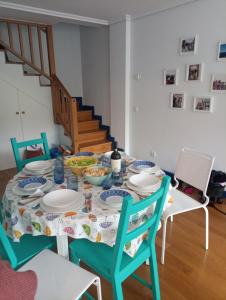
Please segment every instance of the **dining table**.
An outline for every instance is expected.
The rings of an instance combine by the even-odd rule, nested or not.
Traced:
[[[105,205],[99,201],[100,195],[103,191],[103,187],[93,185],[84,180],[84,176],[78,177],[78,192],[83,198],[82,204],[79,208],[70,210],[62,213],[45,211],[40,204],[42,200],[43,195],[34,200],[25,204],[20,200],[27,198],[15,191],[19,181],[30,176],[26,174],[22,170],[13,177],[7,184],[3,198],[0,204],[3,220],[3,225],[6,232],[15,242],[19,242],[21,237],[25,234],[31,234],[34,236],[42,235],[51,236],[56,236],[58,254],[63,256],[69,259],[68,237],[75,239],[79,239],[83,238],[88,239],[93,242],[104,243],[110,246],[114,246],[116,239],[117,232],[120,216],[120,209],[116,207],[112,207]],[[146,221],[153,212],[153,206],[135,215],[130,218],[128,230],[131,230]],[[67,176],[71,175],[70,169],[65,169],[65,181],[59,185],[54,182],[53,170],[47,174],[45,176],[50,184],[49,189],[43,193],[46,194],[53,191],[67,188]],[[124,251],[133,258],[136,253],[143,240],[146,238],[147,234],[143,234],[125,245]],[[134,174],[128,167],[123,174],[123,184],[119,187],[112,186],[111,189],[120,189],[127,190],[137,201],[141,201],[144,197],[131,191],[126,184],[129,178]],[[85,204],[85,199],[84,195],[88,192],[91,192],[92,207],[91,211],[87,211]],[[166,205],[170,205],[172,200],[169,194],[166,201]],[[158,177],[161,179],[165,172],[161,172]]]

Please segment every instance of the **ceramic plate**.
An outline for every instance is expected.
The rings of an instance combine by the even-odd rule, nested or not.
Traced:
[[[82,195],[79,200],[78,198],[77,201],[70,205],[69,205],[62,207],[51,207],[47,205],[44,204],[42,200],[40,203],[40,207],[45,211],[49,213],[64,213],[70,211],[74,211],[78,210],[83,207],[84,201]]]
[[[151,190],[140,189],[133,185],[128,181],[127,180],[126,185],[127,187],[139,195],[143,197],[143,196],[145,197],[151,194],[159,189],[161,185],[161,181],[160,180],[159,185],[156,185],[155,188],[154,188]]]
[[[43,197],[43,202],[46,206],[56,208],[61,208],[72,205],[75,205],[78,200],[80,200],[82,195],[76,191],[68,189],[61,189],[50,192]]]
[[[45,170],[50,168],[52,165],[52,161],[48,160],[39,160],[41,161],[36,161],[26,164],[25,167],[26,170],[34,172],[45,171]]]
[[[143,170],[149,168],[147,169],[152,168],[156,165],[152,162],[147,160],[137,160],[132,163],[133,168],[135,168],[139,170]]]
[[[141,173],[136,175],[132,175],[129,179],[130,183],[135,186],[139,188],[139,189],[152,190],[155,186],[155,185],[159,184],[160,180],[157,176],[153,175],[143,172]]]
[[[12,192],[17,195],[19,196],[23,196],[30,195],[34,193],[34,191],[29,191],[23,190],[18,187],[18,185],[16,185],[12,188]],[[47,181],[47,182],[45,186],[42,186],[44,187],[40,189],[44,192],[45,191],[47,191],[52,188],[52,187],[54,183],[52,181],[48,180]]]
[[[34,191],[38,189],[42,188],[46,185],[47,181],[47,179],[43,177],[32,177],[19,181],[18,186],[21,189],[27,191]]]
[[[139,197],[134,193],[127,190],[121,189],[110,189],[112,190],[105,191],[100,194],[100,202],[110,207],[120,209],[122,205],[123,198],[129,195],[131,195],[137,202],[139,199]]]
[[[34,171],[27,170],[25,167],[22,172],[23,172],[23,174],[27,175],[31,175],[35,176],[44,175],[52,172],[53,171],[53,167],[52,166],[49,168],[44,170]]]

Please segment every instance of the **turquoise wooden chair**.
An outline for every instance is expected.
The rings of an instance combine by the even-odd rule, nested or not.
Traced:
[[[21,171],[26,164],[33,161],[42,160],[46,160],[50,159],[50,153],[47,140],[46,133],[41,133],[41,138],[37,139],[29,140],[30,141],[17,142],[16,138],[11,138],[11,143],[14,155],[14,156],[18,171]],[[43,146],[44,154],[39,156],[28,159],[22,159],[21,156],[19,149],[34,145],[38,145],[36,144],[42,144]]]
[[[155,193],[143,200],[134,204],[132,197],[128,196],[124,199],[119,223],[115,246],[111,247],[103,243],[95,243],[85,239],[77,239],[70,244],[70,248],[71,260],[78,265],[80,260],[106,279],[112,284],[114,296],[114,299],[123,300],[122,282],[131,275],[141,283],[152,290],[154,299],[159,300],[160,298],[160,292],[155,244],[155,239],[170,182],[170,177],[164,176],[162,183],[161,188]],[[147,208],[154,203],[156,203],[155,209],[153,215],[147,218],[145,222],[133,230],[128,232],[129,221],[131,216]],[[124,246],[137,237],[145,233],[148,232],[148,237],[143,242],[139,248],[135,256],[132,258],[124,252]],[[151,280],[152,284],[150,284],[135,274],[133,274],[136,269],[147,260],[149,258],[150,266]]]
[[[29,260],[40,252],[45,249],[54,249],[56,246],[56,241],[55,237],[49,237],[41,235],[42,236],[34,236],[26,234],[21,237],[20,242],[13,242],[12,239],[7,236],[5,230],[0,222],[0,256],[1,258],[10,262],[12,268],[17,269]]]

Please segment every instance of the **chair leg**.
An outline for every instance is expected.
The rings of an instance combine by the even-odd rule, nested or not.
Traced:
[[[161,259],[161,264],[164,264],[165,255],[165,251],[166,235],[166,230],[167,222],[167,218],[163,220],[163,225],[162,240],[162,244]]]
[[[95,284],[97,288],[97,296],[98,300],[102,300],[101,285],[100,280],[98,277],[95,282]]]
[[[155,300],[159,300],[161,299],[160,292],[159,280],[158,273],[158,268],[157,263],[156,252],[155,245],[151,246],[151,255],[149,259],[150,263],[150,268],[152,287],[153,299]]]
[[[203,208],[205,212],[205,249],[208,250],[209,244],[209,214],[208,209],[205,205]]]
[[[123,300],[123,295],[122,286],[121,282],[120,282],[116,279],[114,279],[114,281],[112,283],[113,290],[114,300]]]

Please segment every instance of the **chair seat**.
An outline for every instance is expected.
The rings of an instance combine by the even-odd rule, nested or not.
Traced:
[[[171,192],[171,194],[173,199],[173,203],[167,208],[165,210],[162,216],[162,219],[164,219],[172,215],[173,215],[196,209],[203,207],[203,206],[201,203],[180,191],[176,189],[172,189]]]
[[[111,281],[111,272],[110,267],[112,263],[114,248],[107,245],[103,243],[98,243],[92,242],[86,239],[75,239],[69,246],[71,250],[75,255],[98,273],[105,277],[109,281]],[[138,269],[137,268],[136,260],[139,260],[138,266],[142,263],[140,261],[142,258],[144,263],[150,256],[150,250],[146,240],[141,244],[136,254],[133,258],[124,252],[123,253],[122,260],[121,269],[123,269],[130,264],[130,263],[134,265],[134,269]]]
[[[73,300],[77,299],[86,291],[89,286],[99,279],[97,276],[79,267],[60,256],[49,250],[44,250],[36,256],[27,263],[21,268],[17,271],[22,271],[31,270],[35,271],[38,281],[38,285],[35,300]]]
[[[39,236],[34,236],[27,234],[26,234],[21,237],[20,242],[13,242],[13,240],[9,238],[8,239],[13,249],[18,261],[17,268],[24,264],[27,260],[31,258],[43,250],[43,249],[52,248],[56,246],[56,241],[55,237],[48,237],[43,235]],[[7,254],[6,253],[1,243],[0,244],[0,254],[3,258],[8,260]]]

